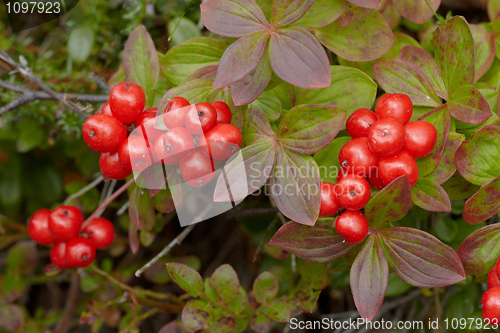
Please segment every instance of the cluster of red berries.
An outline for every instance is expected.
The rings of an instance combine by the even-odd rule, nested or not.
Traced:
[[[99,164],[102,174],[111,179],[124,179],[134,172],[139,172],[156,163],[162,163],[166,165],[179,165],[180,171],[185,181],[193,187],[202,187],[213,178],[215,169],[214,163],[223,162],[238,150],[242,142],[242,135],[238,128],[230,124],[232,119],[232,112],[225,102],[201,103],[192,106],[187,100],[181,97],[173,97],[166,106],[163,118],[164,129],[157,124],[157,108],[145,109],[145,93],[139,85],[126,81],[115,86],[110,93],[109,101],[103,105],[101,112],[88,118],[82,128],[83,137],[88,146],[101,154]]]
[[[325,182],[321,182],[321,203],[320,216],[330,216],[338,213],[341,207],[347,210],[338,217],[335,223],[336,230],[348,243],[358,243],[365,239],[369,230],[368,223],[361,210],[369,200],[371,195],[370,185],[378,190],[382,189],[398,177],[405,175],[412,186],[417,182],[419,174],[418,167],[415,159],[428,156],[433,150],[437,137],[437,131],[433,125],[424,121],[417,121],[409,122],[413,112],[413,106],[409,96],[402,94],[386,94],[378,100],[375,109],[375,113],[367,109],[358,109],[349,117],[346,123],[346,132],[353,138],[340,149],[339,158],[341,169],[337,177],[337,185]]]
[[[54,244],[51,249],[50,254],[50,261],[59,268],[86,267],[95,259],[96,250],[106,248],[113,242],[115,230],[113,224],[109,220],[100,217],[93,219],[83,227],[84,219],[80,210],[73,206],[60,206],[52,211],[48,209],[42,209],[35,212],[29,221],[28,230],[29,236],[36,242],[43,245],[47,245]]]
[[[488,289],[483,295],[481,301],[482,315],[484,320],[489,320],[489,324],[495,325],[500,324],[500,278],[499,280],[500,272],[500,257],[496,264],[489,272],[487,279]]]

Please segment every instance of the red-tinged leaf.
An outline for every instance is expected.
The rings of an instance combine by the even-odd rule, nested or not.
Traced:
[[[333,140],[344,124],[346,116],[346,111],[338,107],[331,105],[309,104],[299,105],[289,110],[280,122],[277,133],[279,141],[287,149],[300,154],[313,154],[323,149]]]
[[[276,259],[281,260],[287,260],[290,255],[289,253],[275,246],[270,245],[265,243],[263,247],[267,254]]]
[[[248,296],[244,289],[240,286],[238,290],[236,298],[228,304],[227,305],[230,310],[238,314],[246,310],[248,306]]]
[[[331,219],[326,220],[318,220],[314,227],[302,225],[294,222],[288,222],[279,229],[269,243],[295,255],[305,260],[315,262],[325,262],[333,260],[343,256],[356,246],[343,241],[345,240],[335,232]]]
[[[469,27],[472,33],[474,39],[475,47],[475,74],[474,83],[478,81],[480,77],[487,72],[491,65],[495,57],[496,53],[495,41],[495,37],[493,33],[487,31],[484,27],[472,24]]]
[[[391,28],[392,29],[396,29],[399,25],[401,21],[401,16],[399,12],[392,1],[385,1],[381,4],[383,5],[378,9]]]
[[[238,294],[240,283],[237,275],[233,268],[229,264],[225,264],[220,266],[215,270],[210,279],[210,286],[214,288],[224,304],[228,304],[230,302],[235,299]]]
[[[267,19],[258,4],[253,0],[208,0],[201,5],[201,16],[205,27],[213,33],[224,37],[239,38],[252,33],[266,30],[268,27]]]
[[[496,223],[482,228],[471,233],[460,245],[457,252],[463,264],[466,274],[479,276],[486,275],[492,267],[494,267],[500,255],[500,224]]]
[[[260,274],[255,280],[253,286],[253,291],[256,301],[262,304],[266,304],[269,302],[273,301],[276,297],[278,293],[279,289],[279,285],[277,280],[273,274],[269,272],[265,271]]]
[[[150,202],[149,196],[146,190],[142,188],[136,187],[133,191],[131,195],[129,200],[130,204],[128,209],[131,222],[136,227],[140,230],[151,230],[154,226],[155,217],[154,206]]]
[[[282,214],[292,220],[307,225],[314,225],[318,217],[321,202],[319,192],[320,179],[318,166],[312,157],[298,154],[288,150],[281,146],[277,151],[275,167],[269,181],[269,186],[271,197]]]
[[[207,332],[227,333],[232,331],[235,329],[236,323],[235,319],[229,316],[225,316],[227,317],[218,318],[212,322],[210,326],[208,327]]]
[[[349,4],[347,0],[337,0],[332,2],[331,0],[316,0],[303,16],[297,21],[292,24],[294,25],[301,26],[309,30],[322,27],[327,25],[333,22],[338,19],[347,8],[348,8]]]
[[[316,0],[274,0],[272,9],[271,18],[271,24],[276,27],[285,27],[290,25],[300,19],[309,9]]]
[[[326,288],[329,282],[328,277],[328,269],[324,263],[317,263],[305,261],[300,270],[300,273],[303,279],[312,289],[319,290]]]
[[[500,126],[488,125],[473,135],[471,140],[463,142],[457,150],[455,156],[455,164],[459,173],[467,180],[473,184],[477,185],[481,185],[496,178],[500,173],[500,166],[498,162],[500,158],[500,147],[498,143],[500,139]]]
[[[152,201],[156,210],[163,213],[169,213],[175,210],[175,206],[174,201],[172,195],[169,190],[161,190],[153,197]]]
[[[134,254],[138,251],[140,246],[140,242],[137,228],[134,224],[130,223],[129,227],[128,234],[129,245],[132,253]]]
[[[455,251],[450,247],[444,244],[435,237],[423,231],[416,229],[404,227],[396,227],[378,230],[378,234],[384,246],[387,257],[391,266],[397,275],[404,281],[414,286],[422,288],[433,288],[442,287],[454,284],[465,279],[465,274],[460,259]]]
[[[461,145],[465,138],[464,134],[453,133],[455,132],[450,132],[446,141],[444,149],[442,153],[442,158],[440,162],[436,168],[428,175],[425,177],[434,181],[438,184],[442,184],[448,180],[453,174],[456,170],[455,161],[454,161],[457,149]]]
[[[437,131],[437,137],[436,142],[434,148],[432,152],[441,155],[444,149],[447,137],[450,130],[451,122],[451,118],[450,114],[448,110],[448,105],[444,104],[419,118],[418,120],[423,120],[428,122],[434,125]]]
[[[341,27],[345,27],[352,24],[356,23],[362,20],[368,16],[373,12],[373,9],[360,7],[357,6],[352,4],[349,4],[347,8],[343,13],[337,20]]]
[[[415,65],[421,69],[427,76],[434,90],[440,98],[441,97],[447,99],[447,94],[442,77],[436,62],[431,55],[421,48],[413,45],[407,45],[400,50],[399,57],[401,59],[409,62]]]
[[[486,183],[469,199],[466,202],[462,215],[465,221],[470,224],[476,224],[487,220],[500,211],[500,176],[497,177]]]
[[[389,267],[387,259],[379,240],[375,235],[370,235],[355,259],[350,272],[350,284],[352,293],[356,307],[362,318],[370,322],[377,313],[382,305],[388,281],[389,271]]]
[[[310,89],[324,88],[330,86],[330,80],[331,72],[328,57],[325,51],[321,45],[311,33],[302,27],[293,27],[288,29],[279,30],[271,36],[269,47],[269,57],[271,66],[275,74],[281,79],[298,87]]]
[[[180,86],[169,89],[164,95],[160,101],[158,107],[158,115],[163,114],[166,106],[170,100],[174,97],[178,96],[186,98],[191,104],[193,104],[206,101],[207,95],[212,91],[212,87],[213,81],[202,79],[191,81]]]
[[[357,6],[368,8],[377,9],[380,5],[382,1],[383,0],[349,0],[349,2]]]
[[[277,137],[275,133],[271,128],[270,124],[262,110],[255,107],[251,107],[247,109],[248,122],[246,120],[245,127],[243,133],[243,138],[244,144],[253,144],[257,140],[264,139],[269,140],[273,140]]]
[[[131,33],[125,45],[123,53],[123,66],[127,79],[128,80],[141,86],[146,94],[146,106],[152,106],[154,102],[154,97],[160,70],[158,55],[153,40],[143,25],[138,25]]]
[[[271,321],[271,319],[264,314],[266,313],[261,312],[260,314],[256,313],[250,318],[249,325],[251,329],[259,333],[265,333],[268,331]]]
[[[493,22],[497,19],[500,13],[500,2],[491,0],[493,1],[487,1],[487,13],[490,21]]]
[[[442,156],[434,153],[430,154],[424,158],[416,159],[419,171],[419,177],[421,178],[426,176],[436,169],[436,168],[440,163],[442,159]]]
[[[218,65],[212,65],[204,67],[198,69],[194,71],[186,77],[185,82],[190,82],[190,81],[202,79],[203,80],[215,80],[216,75],[218,70]]]
[[[398,0],[392,1],[402,16],[406,19],[410,21],[418,24],[422,24],[429,20],[433,16],[433,12],[431,10],[428,6],[425,0]],[[429,4],[435,12],[439,7],[441,0],[428,0]]]
[[[194,332],[208,328],[208,321],[210,316],[206,309],[209,305],[204,301],[198,300],[188,301],[184,307],[182,313],[182,321],[184,328],[190,332]]]
[[[451,212],[451,203],[449,198],[447,194],[442,187],[437,184],[431,180],[424,178],[420,178],[417,182],[412,188],[412,201],[418,206],[424,209],[429,211],[440,212]]]
[[[21,307],[15,304],[2,304],[0,307],[0,326],[4,329],[9,332],[20,332],[23,328],[25,324],[25,316],[24,312]]]
[[[251,105],[261,109],[269,121],[274,121],[278,120],[281,116],[282,111],[282,107],[280,99],[273,94],[268,92],[263,92]]]
[[[379,229],[384,227],[391,223],[403,218],[409,211],[411,204],[411,188],[407,176],[400,176],[371,198],[365,207],[365,215],[369,223],[371,228]]]
[[[177,320],[174,320],[172,321],[160,328],[161,329],[157,332],[160,333],[181,333],[183,332],[183,328],[182,327]]]
[[[297,295],[299,298],[299,303],[301,307],[305,310],[311,313],[313,312],[316,307],[321,291],[322,290],[311,291],[313,290],[302,290],[297,293]],[[297,316],[296,312],[295,308],[293,312],[291,308],[291,318]],[[294,300],[289,300],[289,306],[292,307],[291,302]]]
[[[492,114],[491,109],[487,101],[481,93],[477,89],[472,86],[464,86],[457,89],[450,94],[448,102],[448,110],[452,116],[461,121],[473,124],[479,124],[489,119]]]
[[[474,42],[472,34],[466,21],[463,17],[457,16],[447,21],[439,26],[434,33],[433,41],[434,51],[434,57],[440,70],[446,90],[450,94],[465,85],[472,85],[474,78]]]
[[[441,185],[444,190],[448,193],[450,200],[461,200],[469,198],[473,195],[479,190],[479,186],[472,184],[464,179],[458,172],[455,172],[448,180]]]
[[[277,301],[272,304],[265,310],[265,314],[270,318],[273,320],[280,322],[288,322],[290,319],[290,310],[287,301]]]
[[[256,32],[239,39],[229,46],[220,60],[217,74],[212,87],[214,89],[218,89],[232,84],[240,80],[246,75],[250,73],[257,65],[264,54],[269,36],[266,32]]]
[[[418,67],[410,62],[403,60],[394,58],[380,61],[373,65],[374,74],[377,81],[387,93],[402,93],[408,95],[412,101],[414,105],[436,107],[441,105],[441,101],[434,90],[430,81],[426,74]]]
[[[51,277],[55,276],[61,272],[62,270],[62,269],[51,263],[44,267],[44,274],[49,277]]]
[[[395,39],[391,29],[378,11],[373,11],[370,15],[361,21],[342,28],[338,20],[329,25],[315,30],[314,33],[321,43],[333,52],[344,59],[352,61],[370,61],[378,58],[384,55],[391,47]]]
[[[186,265],[179,263],[166,263],[167,269],[172,279],[184,290],[190,294],[194,297],[198,296],[200,292],[202,292],[204,288],[204,283],[201,277],[198,272]]]

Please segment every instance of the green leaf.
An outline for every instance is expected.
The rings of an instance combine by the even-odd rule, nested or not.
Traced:
[[[236,325],[236,322],[234,318],[227,316],[225,317],[221,317],[217,318],[211,322],[210,326],[206,329],[206,332],[221,333],[227,333],[233,331]]]
[[[155,216],[154,207],[151,202],[148,194],[147,190],[142,188],[136,187],[132,192],[129,199],[130,204],[128,209],[131,222],[133,224],[141,230],[146,230],[150,231],[154,228]]]
[[[392,297],[399,296],[404,294],[413,288],[412,286],[405,282],[399,277],[394,273],[390,273],[389,275],[387,287],[385,295],[385,297]]]
[[[195,332],[199,330],[205,330],[208,326],[209,313],[207,311],[208,304],[204,301],[198,300],[194,300],[187,303],[184,307],[182,311],[182,321],[184,328],[190,332]]]
[[[238,290],[238,292],[236,298],[229,303],[227,305],[230,310],[237,314],[241,313],[247,308],[248,304],[248,296],[244,289],[240,286]]]
[[[290,25],[301,18],[309,9],[316,0],[274,0],[271,15],[271,24],[277,27],[284,27]]]
[[[192,21],[186,18],[182,17],[175,17],[169,21],[168,26],[168,30],[170,34],[170,42],[172,46],[174,46],[183,43],[192,38],[201,37],[201,33],[196,24]]]
[[[228,264],[224,264],[217,268],[212,275],[210,279],[210,285],[216,290],[222,301],[225,305],[235,299],[238,294],[239,286],[240,286],[238,277],[236,273],[232,267]]]
[[[71,30],[68,37],[68,45],[67,43],[68,53],[69,57],[75,62],[80,63],[86,61],[91,54],[94,43],[94,31],[89,25],[84,25]]]
[[[431,153],[431,154],[425,157],[420,159],[416,159],[419,171],[419,177],[423,177],[428,175],[439,165],[441,160],[442,160],[442,156],[434,153]]]
[[[263,92],[255,101],[250,104],[250,106],[253,106],[263,111],[267,118],[271,121],[275,121],[279,119],[281,115],[282,109],[281,103],[279,99],[274,95],[268,92]]]
[[[437,131],[437,137],[436,142],[434,148],[432,152],[437,154],[441,154],[443,152],[448,134],[450,130],[451,123],[451,119],[450,114],[448,111],[448,105],[444,104],[421,117],[419,120],[423,120],[433,124]]]
[[[35,269],[38,263],[38,253],[37,248],[34,242],[30,241],[19,241],[13,246],[8,250],[7,257],[7,261],[6,270],[12,273],[27,274],[32,273]]]
[[[271,319],[263,312],[259,313],[257,313],[253,314],[251,318],[250,317],[249,325],[251,329],[259,333],[265,333],[267,332],[271,322]]]
[[[495,57],[495,46],[494,35],[481,26],[472,24],[469,27],[472,33],[474,39],[475,47],[475,75],[474,82],[478,81],[481,76],[489,69]]]
[[[316,307],[318,299],[320,295],[321,291],[319,290],[314,291],[310,290],[302,290],[298,292],[300,306],[301,306],[307,311],[311,313],[313,312]],[[291,309],[291,317],[295,317]],[[290,304],[289,302],[289,306],[290,308]]]
[[[300,270],[301,275],[305,282],[312,288],[316,290],[320,290],[325,288],[329,284],[328,275],[328,271],[324,263],[318,263],[310,262],[306,261],[302,266]]]
[[[417,182],[412,188],[412,201],[418,206],[429,211],[442,212],[447,212],[451,211],[451,205],[450,200],[447,194],[442,187],[437,184],[431,180],[423,178],[420,178]]]
[[[450,178],[456,170],[455,161],[454,161],[457,149],[461,145],[464,140],[464,135],[452,132],[449,132],[448,137],[446,141],[444,149],[441,155],[442,159],[437,166],[431,173],[426,176],[426,178],[434,181],[438,184],[442,184]]]
[[[340,17],[349,5],[347,0],[316,0],[312,5],[300,19],[291,25],[296,25],[301,26],[309,30],[315,28],[319,28],[328,25],[333,22],[339,17]]]
[[[202,279],[198,272],[191,268],[183,264],[177,263],[168,263],[167,266],[168,271],[171,277],[180,287],[193,296],[197,297],[201,291],[202,292],[204,288],[204,284]]]
[[[495,117],[494,116],[498,114],[498,102],[500,93],[496,90],[495,89],[495,88],[488,84],[483,82],[476,82],[475,86],[483,96],[484,96],[491,108],[493,115],[489,120],[490,120]]]
[[[477,89],[472,86],[462,86],[451,93],[448,102],[448,109],[451,115],[461,121],[473,124],[479,124],[487,120],[492,116],[491,109],[487,101]]]
[[[46,140],[46,136],[45,132],[39,123],[32,119],[28,118],[24,118],[16,126],[20,135],[17,138],[16,146],[17,152],[21,153],[25,153],[39,146]]]
[[[450,200],[460,200],[465,199],[470,197],[479,190],[479,186],[471,184],[467,181],[456,171],[448,180],[441,185],[444,190],[448,193]]]
[[[269,272],[265,271],[260,274],[255,280],[253,286],[253,291],[255,298],[257,302],[262,304],[266,304],[274,300],[278,294],[279,288],[278,282],[273,274]]]
[[[500,209],[500,200],[498,199],[500,196],[500,175],[485,183],[472,197],[466,201],[466,203],[462,215],[465,221],[470,224],[476,224],[487,220],[497,213]]]
[[[175,210],[175,207],[172,195],[169,189],[168,188],[164,190],[160,190],[155,196],[151,198],[151,200],[154,204],[155,209],[160,212],[165,213],[169,213]]]
[[[445,217],[439,214],[439,217],[435,224],[434,229],[436,236],[443,241],[448,243],[454,240],[458,233],[458,226],[455,220],[451,218]]]
[[[350,2],[347,8],[337,20],[341,27],[346,27],[350,25],[354,24],[364,19],[373,12],[374,9],[361,7],[351,3]]]
[[[436,12],[441,2],[438,0],[417,1],[411,0],[400,0],[393,2],[399,12],[403,17],[412,22],[419,24],[423,24],[430,19],[433,15],[433,13],[427,5],[427,1],[433,9]]]
[[[321,180],[324,182],[337,183],[337,176],[340,169],[340,165],[338,157],[340,150],[347,142],[352,139],[349,137],[342,137],[334,139],[327,147],[317,153],[313,157],[317,164],[320,172]]]
[[[290,310],[287,301],[280,301],[272,304],[266,309],[265,314],[270,318],[273,320],[280,322],[288,322],[290,319]]]

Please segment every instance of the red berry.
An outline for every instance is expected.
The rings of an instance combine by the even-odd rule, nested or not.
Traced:
[[[339,204],[343,207],[348,210],[359,210],[364,207],[370,198],[371,192],[370,186],[366,179],[356,175],[347,175],[339,182],[335,188],[335,191]]]
[[[405,127],[405,144],[403,149],[409,153],[415,158],[422,158],[427,156],[431,153],[434,148],[437,138],[437,131],[435,127],[431,123],[424,121],[415,121],[408,123]]]
[[[28,232],[31,239],[40,244],[45,245],[51,244],[57,241],[50,231],[49,226],[49,218],[51,211],[45,208],[46,209],[41,209],[34,213],[32,217],[30,218],[28,228]]]
[[[49,217],[49,228],[54,237],[61,241],[66,241],[75,237],[79,234],[81,227],[83,223],[83,216],[80,210],[73,206],[60,206],[52,211]]]
[[[101,171],[103,175],[109,178],[119,180],[124,179],[130,175],[132,171],[126,167],[122,166],[119,158],[118,151],[110,153],[102,153],[99,159],[99,166]]]
[[[368,138],[364,137],[356,138],[346,143],[341,149],[339,153],[339,162],[344,173],[351,174],[355,174],[361,176],[367,176],[372,172],[376,171],[377,165],[379,161],[379,157],[370,149],[368,142]]]
[[[497,276],[499,276],[500,278],[500,256],[497,260],[495,267],[496,267]]]
[[[337,184],[346,176],[349,174],[343,170],[345,169],[340,169],[340,171],[338,172],[336,180],[337,180]]]
[[[97,250],[106,248],[113,242],[115,230],[113,224],[109,220],[99,217],[92,220],[81,232],[85,234],[88,234],[88,238]]]
[[[348,119],[346,123],[346,130],[349,135],[353,138],[362,137],[367,137],[369,131],[371,127],[378,119],[376,115],[370,109],[362,108],[355,111]]]
[[[110,93],[109,100],[111,112],[117,119],[125,124],[130,124],[134,123],[143,111],[144,109],[146,98],[143,89],[137,84],[129,82],[122,82],[113,88]]]
[[[102,114],[97,114],[88,118],[85,122],[82,128],[82,133],[85,143],[92,149],[101,153],[111,152],[117,150],[120,145],[127,137],[127,128],[119,121],[116,118]]]
[[[64,242],[61,242],[54,244],[50,251],[50,259],[52,263],[58,267],[63,269],[72,267],[68,262],[66,258],[66,243]]]
[[[211,181],[214,176],[214,171],[215,171],[213,163],[206,155],[200,152],[196,151],[186,158],[180,161],[179,164],[181,174],[188,185],[199,188]]]
[[[170,112],[177,109],[183,108],[190,105],[189,101],[182,97],[175,97],[170,100],[165,109],[165,113]]]
[[[92,263],[95,258],[96,253],[96,249],[90,240],[82,236],[78,236],[70,240],[66,243],[66,259],[69,264],[74,267],[79,267],[81,268],[86,267]]]
[[[340,208],[340,204],[338,203],[337,198],[335,192],[335,186],[337,185],[327,182],[320,182],[320,191],[321,203],[319,217],[324,217],[333,215],[337,213]]]
[[[136,133],[140,136],[146,137],[152,147],[152,144],[160,135],[164,133],[164,131],[155,127],[156,126],[156,122],[157,108],[149,108],[143,112],[135,122],[136,129]]]
[[[232,124],[221,123],[216,125],[209,131],[205,135],[200,137],[199,145],[198,146],[200,150],[208,156],[210,156],[215,160],[223,161],[227,159],[237,151],[238,151],[242,143],[242,134],[240,130]]]
[[[109,105],[109,101],[104,104],[103,105],[101,109],[100,114],[108,115],[109,116],[113,116]]]
[[[386,186],[381,177],[379,172],[377,170],[368,175],[367,179],[371,186],[373,186],[375,189],[380,190],[384,188]]]
[[[135,135],[130,136],[123,142],[118,151],[119,159],[122,165],[125,169],[135,171],[133,172],[138,172],[143,170],[150,166],[153,162],[152,154],[150,151],[148,144],[144,138],[145,137]]]
[[[383,182],[388,185],[395,179],[402,175],[406,175],[412,187],[418,180],[419,173],[418,166],[414,158],[406,151],[403,150],[393,156],[382,158],[380,159],[378,167],[378,171]]]
[[[398,121],[403,125],[407,124],[410,120],[412,115],[413,110],[413,106],[411,100],[407,95],[403,94],[385,94],[378,100],[375,108],[375,112],[379,119],[384,119],[389,118],[394,119]]]
[[[153,146],[153,154],[157,161],[166,160],[179,160],[187,157],[196,150],[195,149],[193,138],[189,132],[184,128],[178,127],[170,130],[160,136]]]
[[[490,325],[496,325],[500,323],[500,287],[493,287],[495,288],[488,289],[483,295],[481,299],[482,315],[484,320],[489,320]]]
[[[216,109],[217,117],[216,124],[223,123],[225,123],[230,124],[232,119],[232,113],[228,105],[225,103],[221,101],[216,101],[210,104],[214,107],[215,111]]]
[[[368,135],[369,145],[374,153],[381,157],[392,156],[401,150],[405,143],[405,129],[399,122],[393,119],[387,118],[388,119],[383,119],[376,122],[372,125]]]
[[[361,242],[367,237],[369,229],[368,221],[362,212],[354,210],[348,210],[339,216],[335,222],[335,226],[337,233],[343,237],[345,241],[352,244],[356,244]]]
[[[201,135],[206,132],[207,132],[216,124],[217,118],[217,113],[213,106],[207,103],[199,103],[195,105],[195,109],[190,109],[187,113],[185,119],[185,127],[191,134],[196,135]]]
[[[500,281],[497,274],[496,266],[489,271],[487,279],[488,288],[500,287]]]

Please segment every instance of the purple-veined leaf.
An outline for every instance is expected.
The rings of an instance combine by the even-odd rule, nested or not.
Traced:
[[[271,15],[271,24],[275,27],[285,27],[295,22],[301,18],[309,9],[316,0],[274,0]]]
[[[449,95],[464,85],[472,85],[474,78],[474,41],[467,22],[463,17],[457,16],[447,21],[439,26],[434,33],[433,44],[435,52],[434,57],[440,70],[446,90]]]
[[[240,285],[238,277],[236,273],[232,267],[228,264],[224,264],[217,268],[212,275],[210,279],[210,286],[214,288],[224,304],[228,304],[230,302],[235,299],[238,294]]]
[[[444,104],[419,118],[418,120],[423,120],[428,122],[434,125],[437,131],[437,137],[436,142],[434,148],[432,152],[441,155],[444,149],[447,137],[450,130],[451,122],[451,118],[450,114],[448,110],[448,105]]]
[[[144,27],[143,25],[138,25],[131,33],[125,45],[123,53],[123,66],[127,79],[128,80],[141,86],[146,94],[146,106],[153,106],[155,92],[160,70],[158,55],[155,46],[151,37]]]
[[[402,93],[408,95],[412,101],[414,105],[434,107],[441,105],[441,101],[434,90],[430,81],[426,74],[417,66],[405,60],[393,58],[384,60],[377,62],[373,65],[374,74],[378,83],[388,93]]]
[[[265,312],[266,315],[273,320],[280,322],[288,322],[290,319],[290,311],[289,306],[287,301],[277,301],[269,305],[269,306]]]
[[[356,246],[345,242],[343,238],[335,232],[331,219],[321,219],[316,222],[315,227],[307,226],[294,222],[288,222],[279,229],[269,243],[293,254],[305,260],[315,262],[327,262],[343,256]]]
[[[349,2],[357,6],[368,8],[377,9],[380,5],[382,1],[383,0],[349,0]]]
[[[442,156],[434,153],[432,153],[424,158],[416,159],[419,171],[419,178],[425,177],[433,171],[434,171],[437,166],[438,166],[442,159]]]
[[[451,203],[449,198],[447,194],[442,187],[437,184],[433,181],[425,178],[420,178],[417,182],[412,188],[412,201],[418,206],[424,209],[429,211],[440,212],[451,212]]]
[[[448,180],[441,185],[444,190],[448,193],[450,200],[461,200],[466,199],[470,197],[478,191],[480,187],[471,183],[467,181],[456,171]]]
[[[277,133],[279,141],[287,149],[300,154],[313,154],[323,149],[332,141],[343,126],[346,116],[346,111],[338,107],[331,105],[309,104],[299,105],[289,110],[280,122]]]
[[[282,112],[282,108],[280,99],[274,95],[268,92],[263,92],[256,100],[251,103],[251,105],[256,107],[262,110],[266,117],[271,121],[277,121],[280,117]]]
[[[203,80],[214,80],[216,76],[218,69],[218,65],[211,65],[209,66],[203,67],[196,70],[187,76],[184,82],[190,82],[190,81],[202,79]]]
[[[450,114],[458,120],[472,124],[479,124],[487,120],[491,117],[492,114],[491,109],[487,101],[481,93],[477,89],[472,86],[463,86],[458,88],[449,95],[448,108]]]
[[[279,289],[279,285],[277,280],[273,274],[267,271],[263,271],[255,280],[253,286],[253,291],[255,298],[258,303],[265,304],[274,300],[278,293]]]
[[[285,81],[298,87],[310,89],[324,88],[330,86],[331,72],[328,57],[324,49],[315,37],[308,31],[301,27],[292,27],[287,29],[279,30],[271,35],[269,46],[269,58],[272,69],[277,76]]]
[[[327,26],[314,30],[314,34],[323,45],[339,56],[347,60],[354,61],[368,61],[376,59],[382,56],[390,49],[395,39],[391,29],[378,11],[374,11],[367,17],[359,22],[343,27],[337,21]]]
[[[376,229],[385,227],[385,226],[402,218],[408,213],[411,205],[411,188],[407,176],[401,176],[397,178],[371,198],[365,207],[365,215],[371,227]]]
[[[433,13],[428,6],[425,0],[397,0],[392,1],[402,16],[406,19],[412,22],[419,24],[423,24],[433,16]],[[438,11],[437,10],[442,0],[427,0],[434,11]]]
[[[484,27],[472,24],[469,27],[472,33],[474,39],[475,47],[475,72],[474,83],[478,81],[481,76],[488,71],[495,57],[496,52],[495,41],[495,37],[493,33],[487,31]]]
[[[372,320],[379,310],[383,302],[388,281],[389,271],[389,267],[387,259],[382,247],[376,235],[370,235],[353,262],[350,273],[350,284],[352,293],[356,307],[361,317],[368,321]]]
[[[356,23],[362,20],[368,16],[373,12],[373,9],[369,8],[360,7],[353,4],[349,3],[346,9],[342,14],[337,20],[341,27],[345,27],[352,24]]]
[[[204,287],[204,283],[199,273],[190,267],[180,263],[166,263],[167,269],[172,279],[184,290],[190,294],[194,297],[198,296],[200,292],[203,292]]]
[[[275,166],[269,181],[269,188],[271,197],[279,211],[292,220],[307,225],[314,225],[318,217],[321,202],[319,191],[320,179],[318,166],[311,156],[306,156],[295,153],[282,146],[277,149]]]
[[[253,0],[208,0],[200,6],[202,19],[205,26],[209,30],[215,34],[225,37],[235,38],[239,38],[252,33],[269,29],[266,17],[257,3]]]
[[[133,254],[137,253],[139,249],[140,245],[137,226],[136,226],[132,223],[130,223],[128,233],[129,246]]]
[[[349,3],[347,0],[316,0],[303,16],[297,21],[292,24],[293,25],[301,26],[309,30],[322,27],[327,25],[337,20],[348,7]]]
[[[493,22],[497,19],[500,13],[500,3],[497,1],[488,1],[487,4],[487,13],[490,21]]]
[[[228,86],[240,80],[254,69],[260,61],[264,54],[269,36],[266,32],[256,32],[239,39],[229,46],[220,60],[217,74],[213,84],[213,89],[218,89],[222,87]]]
[[[444,244],[435,237],[423,231],[416,229],[404,227],[389,228],[382,229],[377,232],[384,246],[387,257],[391,266],[397,275],[404,281],[414,286],[422,288],[431,288],[442,287],[454,284],[465,279],[465,275],[461,261],[456,252],[450,247]]]
[[[182,313],[182,320],[183,326],[186,330],[190,332],[194,332],[208,328],[208,321],[210,316],[206,309],[210,306],[205,301],[199,300],[192,300],[187,303],[184,307]]]
[[[136,187],[132,192],[129,200],[130,204],[128,209],[131,222],[134,225],[140,230],[150,230],[154,227],[155,217],[154,206],[150,202],[149,196],[146,190],[138,187]]]
[[[470,224],[476,224],[484,221],[490,218],[500,210],[500,176],[498,176],[483,185],[474,195],[467,200],[462,215],[465,221]]]
[[[481,185],[496,178],[500,173],[500,167],[498,164],[500,157],[500,147],[498,143],[500,139],[500,126],[488,125],[473,135],[471,140],[463,142],[457,150],[455,156],[455,164],[459,173],[468,181],[476,185]]]
[[[456,168],[454,160],[458,147],[461,145],[465,138],[464,134],[453,133],[455,132],[450,132],[446,141],[444,149],[442,153],[442,159],[434,170],[428,175],[425,177],[434,181],[438,184],[441,184],[448,180],[453,174],[455,172]]]
[[[491,268],[495,266],[497,260],[500,255],[500,224],[496,223],[482,228],[471,233],[460,245],[457,252],[463,264],[466,274],[479,276],[487,274]]]
[[[324,263],[317,263],[305,261],[300,270],[300,274],[307,285],[316,290],[321,290],[327,287],[329,282],[328,275],[328,269]]]
[[[249,327],[253,330],[259,333],[266,333],[268,330],[271,322],[270,318],[266,316],[264,312],[260,312],[262,313],[256,313],[250,318],[249,323]]]

